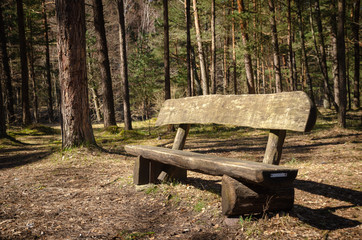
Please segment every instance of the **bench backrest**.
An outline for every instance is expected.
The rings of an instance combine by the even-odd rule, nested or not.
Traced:
[[[288,130],[303,132],[310,131],[314,126],[316,119],[316,110],[306,93],[298,91],[296,92],[287,92],[272,94],[267,94],[259,95],[255,94],[235,95],[209,95],[205,96],[189,97],[178,99],[172,99],[165,101],[160,111],[156,124],[158,126],[172,124],[211,124],[209,123],[232,125],[263,129]]]

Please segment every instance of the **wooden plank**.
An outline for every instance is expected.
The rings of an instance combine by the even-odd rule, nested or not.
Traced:
[[[282,149],[284,142],[286,134],[286,130],[271,130],[269,134],[268,140],[264,157],[263,162],[263,163],[270,164],[279,165],[282,153]]]
[[[222,179],[222,213],[229,216],[236,215],[255,213],[259,213],[271,211],[279,211],[283,210],[288,211],[293,207],[294,199],[294,189],[292,185],[284,187],[277,189],[267,189],[255,187],[251,185],[246,186],[246,185],[226,175],[224,175]]]
[[[133,180],[134,184],[139,185],[148,184],[149,182],[149,160],[142,157],[143,156],[138,156],[138,157],[135,162],[133,174]]]
[[[158,126],[169,124],[208,124],[212,123],[233,125],[264,129],[289,130],[304,132],[311,130],[315,123],[316,117],[316,109],[305,92],[284,92],[283,93],[256,95],[258,94],[232,95],[212,95],[182,98],[180,99],[170,99],[164,102],[159,114],[156,124]]]
[[[228,158],[207,155],[185,151],[168,149],[160,147],[128,145],[124,147],[128,153],[161,162],[162,163],[186,169],[213,175],[221,176],[225,174],[231,177],[244,181],[256,183],[256,184],[269,185],[277,184],[282,185],[286,183],[291,182],[295,179],[298,170],[279,166]]]

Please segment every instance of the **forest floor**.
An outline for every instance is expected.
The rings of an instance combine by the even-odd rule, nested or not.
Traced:
[[[353,126],[348,129],[335,128],[336,122],[331,112],[324,111],[319,114],[317,125],[311,133],[301,134],[288,132],[283,153],[281,164],[300,169],[295,184],[295,206],[290,212],[265,213],[261,215],[248,215],[233,219],[225,218],[221,213],[221,178],[190,172],[188,180],[180,183],[176,182],[151,185],[135,186],[132,182],[132,171],[135,157],[128,155],[124,152],[124,144],[144,144],[171,147],[173,133],[167,133],[165,128],[150,127],[154,121],[140,122],[134,123],[135,130],[124,132],[121,128],[104,130],[101,125],[93,125],[97,142],[105,151],[84,148],[61,151],[61,139],[58,127],[35,126],[26,129],[10,128],[9,133],[14,139],[0,139],[0,239],[361,239],[362,234],[361,193],[362,181],[362,111],[348,113],[348,124]],[[192,127],[185,149],[199,152],[261,162],[267,139],[267,131],[211,125]]]

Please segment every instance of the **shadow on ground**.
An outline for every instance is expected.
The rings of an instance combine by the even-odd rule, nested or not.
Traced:
[[[18,154],[10,156],[0,157],[0,169],[3,169],[17,167],[32,163],[39,161],[52,154],[52,151],[39,151],[31,153]]]

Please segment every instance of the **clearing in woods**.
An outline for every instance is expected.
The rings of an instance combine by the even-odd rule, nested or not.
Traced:
[[[120,128],[103,130],[101,125],[94,125],[97,144],[107,151],[89,150],[84,148],[61,151],[61,138],[57,127],[36,126],[24,130],[13,128],[8,132],[20,142],[7,139],[0,140],[0,239],[248,239],[360,239],[362,232],[361,221],[362,145],[361,112],[348,112],[348,124],[353,127],[345,130],[335,127],[336,121],[331,112],[324,111],[319,114],[317,123],[312,133],[302,134],[287,132],[281,164],[300,169],[295,184],[295,204],[293,210],[287,213],[282,212],[243,216],[235,219],[226,219],[221,213],[221,177],[217,177],[189,172],[187,181],[182,183],[175,182],[156,185],[135,186],[132,182],[132,171],[135,158],[126,154],[123,149],[124,144],[143,144],[169,147],[173,140],[173,134],[167,133],[165,128],[153,128],[154,121],[140,122],[135,124],[136,130],[125,132]],[[256,161],[262,160],[267,138],[267,131],[212,125],[192,127],[184,150]]]

